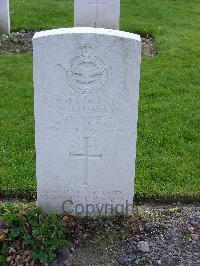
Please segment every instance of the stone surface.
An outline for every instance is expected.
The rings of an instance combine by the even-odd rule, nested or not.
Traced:
[[[137,247],[139,251],[145,252],[149,252],[150,251],[149,244],[147,241],[139,241]]]
[[[74,26],[77,27],[91,27],[100,28],[115,29],[119,29],[120,13],[120,0],[74,0]]]
[[[111,30],[88,28],[73,28],[47,31],[36,33],[33,39],[35,112],[36,157],[37,173],[37,197],[38,205],[47,211],[52,211],[60,214],[64,212],[85,215],[110,215],[118,212],[126,214],[132,212],[132,206],[127,205],[133,203],[136,144],[138,109],[141,41],[139,36],[129,33]]]
[[[9,0],[0,0],[0,32],[3,33],[8,33],[9,35],[10,31],[10,22],[9,5]]]

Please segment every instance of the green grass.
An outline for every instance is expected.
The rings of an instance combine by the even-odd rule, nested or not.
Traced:
[[[21,29],[30,30],[43,29],[47,29],[63,27],[72,26],[72,22],[73,16],[72,18],[73,8],[73,0],[33,0],[35,1],[29,0],[12,0],[10,2],[11,22],[11,26],[14,31]]]
[[[1,80],[0,87],[0,164],[0,195],[12,194],[13,191],[15,195],[22,193],[27,194],[32,191],[35,186],[35,172],[34,129],[33,106],[33,95],[32,72],[32,58],[29,56],[0,56],[0,66],[1,64],[0,73]]]
[[[200,33],[199,19],[200,2],[196,0],[167,0],[163,1],[155,0],[121,0],[122,4],[121,19],[121,29],[132,32],[150,33],[155,37],[158,56],[152,57],[142,57],[141,84],[137,156],[136,187],[136,192],[138,196],[150,198],[154,196],[158,197],[171,196],[200,197],[200,100],[200,79],[199,75],[200,71],[199,61],[200,51],[199,45]],[[27,196],[35,192],[35,161],[34,138],[33,105],[32,60],[30,55],[0,56],[0,74],[1,78],[0,91],[0,195],[4,196],[19,195]],[[42,1],[27,1],[12,0],[11,5],[12,17],[12,26],[14,30],[23,28],[27,30],[71,26],[73,17],[72,12],[72,1]]]

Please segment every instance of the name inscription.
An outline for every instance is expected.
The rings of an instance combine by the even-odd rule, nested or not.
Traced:
[[[103,130],[107,132],[107,133],[115,131],[125,131],[125,126],[124,124],[125,120],[121,121],[118,116],[121,112],[121,105],[119,101],[115,100],[107,100],[99,98],[91,98],[91,99],[87,97],[83,98],[70,97],[56,98],[56,104],[57,108],[56,112],[60,114],[64,120],[65,128],[68,132],[74,133],[78,133],[80,129],[84,130],[87,134],[95,134],[97,130]],[[57,126],[59,125],[59,122],[56,122]]]

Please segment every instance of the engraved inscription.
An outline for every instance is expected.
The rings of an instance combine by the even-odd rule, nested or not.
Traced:
[[[102,159],[102,154],[96,155],[90,155],[88,149],[88,147],[89,137],[84,137],[84,153],[82,154],[75,154],[70,151],[69,153],[71,157],[83,158],[84,160],[84,178],[83,185],[87,186],[88,184],[88,161],[89,157],[91,160],[92,158],[95,159]]]
[[[82,94],[92,94],[97,92],[101,90],[104,86],[107,80],[108,76],[108,68],[107,68],[102,60],[94,55],[94,51],[92,47],[88,45],[84,45],[81,50],[81,51],[80,55],[74,58],[70,64],[70,66],[68,70],[67,71],[67,79],[68,83],[77,93]]]
[[[108,191],[90,190],[88,189],[84,190],[84,193],[78,189],[68,188],[70,189],[65,189],[61,188],[63,189],[53,189],[49,190],[47,189],[43,190],[41,197],[49,198],[49,199],[53,198],[62,199],[70,199],[76,202],[81,202],[85,201],[86,202],[90,202],[94,200],[98,201],[107,202],[109,199],[111,203],[116,198],[123,201],[127,198],[127,195],[122,192],[124,191],[116,190],[106,190]]]
[[[72,133],[78,133],[80,128],[81,128],[86,136],[90,136],[98,132],[109,134],[113,132],[123,132],[127,126],[127,118],[125,117],[122,119],[119,118],[123,110],[120,100],[116,99],[108,100],[103,98],[75,97],[68,97],[63,96],[63,98],[56,98],[57,104],[57,112],[59,112],[63,119],[63,125],[66,125],[65,130]]]

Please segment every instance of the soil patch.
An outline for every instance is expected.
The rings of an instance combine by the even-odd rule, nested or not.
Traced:
[[[32,53],[32,38],[35,32],[29,32],[21,31],[19,32],[14,32],[9,35],[3,34],[0,35],[0,54],[21,53]],[[149,56],[154,56],[156,52],[155,49],[155,44],[154,40],[151,36],[147,35],[146,37],[142,37],[142,55]]]
[[[93,223],[87,227],[83,224],[79,224],[74,225],[74,234],[72,238],[72,242],[74,241],[76,247],[72,247],[72,256],[74,265],[122,265],[126,266],[137,265],[160,265],[167,266],[190,265],[200,265],[200,206],[181,206],[177,205],[167,206],[151,206],[146,205],[136,207],[134,213],[134,218],[118,218],[118,223],[113,220],[109,220],[103,223],[103,227]],[[80,228],[82,228],[82,234],[80,234]]]
[[[122,216],[105,218],[90,218],[86,217],[82,218],[71,215],[66,215],[61,217],[63,225],[67,228],[70,245],[69,249],[60,250],[56,264],[41,264],[35,263],[32,259],[30,251],[26,250],[22,240],[18,240],[13,243],[9,250],[9,257],[7,257],[8,265],[20,265],[24,266],[28,265],[37,266],[43,265],[54,266],[80,266],[119,265],[126,266],[141,265],[173,266],[194,265],[200,265],[200,205],[185,205],[176,204],[172,205],[149,205],[135,206],[133,216],[127,217]],[[1,231],[6,230],[5,223],[1,222],[0,227]]]

